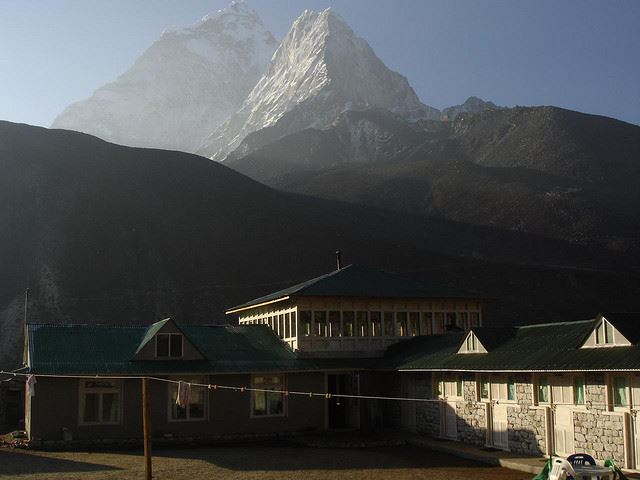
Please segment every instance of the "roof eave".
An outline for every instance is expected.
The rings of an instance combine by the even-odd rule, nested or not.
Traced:
[[[290,299],[292,295],[287,295],[279,298],[267,301],[254,304],[246,305],[242,305],[234,307],[225,311],[226,316],[227,315],[244,311],[259,307],[284,301]]]

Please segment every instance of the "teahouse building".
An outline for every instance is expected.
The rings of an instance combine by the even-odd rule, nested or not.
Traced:
[[[237,314],[239,325],[258,324],[267,325],[294,350],[305,356],[319,356],[344,357],[361,356],[374,357],[381,356],[387,347],[407,337],[441,334],[450,331],[461,331],[482,325],[481,299],[461,296],[457,293],[445,292],[438,288],[385,272],[354,266],[346,266],[330,273],[259,298],[227,310],[227,314]]]
[[[567,454],[582,450],[600,460],[610,458],[629,469],[640,467],[640,325],[640,314],[603,313],[590,320],[501,328],[482,325],[481,300],[434,291],[430,286],[391,275],[351,266],[227,310],[228,314],[239,316],[239,326],[186,326],[167,319],[147,327],[68,325],[28,325],[27,366],[37,379],[36,396],[26,396],[26,422],[29,436],[36,445],[50,446],[96,442],[136,441],[141,438],[140,381],[130,377],[151,376],[164,380],[151,382],[152,436],[158,441],[189,439],[193,441],[243,436],[276,435],[328,429],[397,427],[422,434],[534,455]],[[188,405],[176,406],[176,385],[165,380],[183,380],[196,383]],[[412,398],[416,401],[385,400],[374,397]]]

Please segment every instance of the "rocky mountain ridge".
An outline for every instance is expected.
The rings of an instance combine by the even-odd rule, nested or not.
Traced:
[[[274,55],[272,62],[238,111],[204,143],[199,153],[216,160],[223,160],[227,154],[239,147],[244,154],[279,137],[307,128],[326,128],[344,111],[375,107],[383,108],[410,119],[425,118],[439,118],[440,112],[423,104],[418,98],[405,77],[388,69],[363,39],[358,36],[331,8],[321,12],[305,11],[293,24]],[[245,143],[241,142],[254,132],[259,132]]]
[[[243,1],[234,1],[227,8],[206,16],[192,26],[168,30],[138,58],[130,69],[114,81],[100,88],[89,98],[71,105],[53,121],[52,127],[74,130],[95,135],[106,140],[125,145],[180,150],[190,152],[195,151],[205,138],[237,110],[262,74],[279,44],[255,12]]]

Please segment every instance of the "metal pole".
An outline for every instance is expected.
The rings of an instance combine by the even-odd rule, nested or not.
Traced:
[[[25,292],[24,301],[24,317],[23,332],[24,336],[23,341],[23,366],[27,366],[28,348],[28,300],[29,288],[26,288]]]
[[[148,386],[148,378],[142,378],[142,398],[143,420],[144,444],[145,470],[145,480],[152,480],[152,462],[150,424],[150,420]]]

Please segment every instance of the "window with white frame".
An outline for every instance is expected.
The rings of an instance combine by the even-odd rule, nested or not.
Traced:
[[[252,391],[251,412],[251,416],[256,417],[279,416],[283,416],[285,413],[284,375],[254,375],[252,378],[252,387],[256,389],[266,391]]]
[[[510,375],[492,375],[485,374],[477,376],[478,399],[481,401],[516,401],[516,384],[514,376]]]
[[[195,385],[191,385],[189,399],[184,408],[176,403],[178,392],[177,384],[173,383],[168,383],[169,393],[169,421],[197,421],[206,419],[208,388]],[[182,378],[178,379],[190,383],[203,385],[207,384],[205,377],[192,377],[190,378]]]
[[[99,379],[94,380],[82,380],[80,383],[80,424],[88,425],[95,424],[116,424],[120,423],[121,417],[121,382],[117,380]]]
[[[183,335],[178,333],[158,333],[156,336],[156,358],[181,358],[183,355]]]
[[[491,395],[491,400],[504,401],[516,401],[515,382],[513,376],[497,375],[491,377],[491,387],[490,391]]]
[[[442,375],[437,375],[434,377],[435,383],[435,394],[440,398],[463,398],[464,394],[463,389],[463,380],[461,375],[457,374],[446,374]]]
[[[551,390],[551,400],[554,404],[561,405],[570,405],[574,403],[574,386],[573,377],[568,375],[555,375],[550,378]]]

